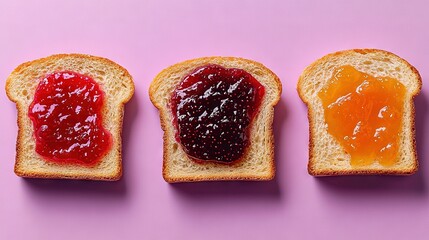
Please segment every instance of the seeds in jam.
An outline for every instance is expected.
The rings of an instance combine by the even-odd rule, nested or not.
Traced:
[[[402,125],[403,106],[406,89],[404,85],[394,78],[384,77],[374,77],[365,73],[358,71],[351,66],[346,65],[335,70],[328,86],[321,90],[318,94],[322,101],[325,113],[325,120],[328,126],[328,131],[342,146],[351,156],[351,166],[365,166],[377,162],[384,166],[390,166],[396,163],[399,145],[401,127]]]
[[[91,166],[97,164],[110,148],[112,144],[111,134],[102,126],[102,108],[104,101],[104,94],[97,83],[92,78],[70,71],[63,71],[50,74],[41,79],[35,93],[34,99],[29,108],[29,116],[33,123],[34,131],[34,136],[36,140],[36,152],[42,156],[45,160],[58,163],[77,164]]]
[[[260,105],[266,89],[249,73],[241,69],[231,68],[227,69],[218,65],[207,65],[199,68],[184,78],[172,95],[171,104],[176,130],[176,137],[183,147],[184,151],[194,160],[215,161],[228,163],[240,159],[244,153],[248,144],[249,127]]]

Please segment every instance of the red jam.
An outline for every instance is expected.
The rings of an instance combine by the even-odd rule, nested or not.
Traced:
[[[260,105],[266,89],[249,73],[241,69],[232,68],[227,69],[217,65],[208,65],[197,69],[183,79],[172,95],[171,104],[176,130],[176,137],[183,147],[184,151],[194,160],[213,161],[229,163],[240,159],[244,154],[249,141],[249,127]]]
[[[102,125],[102,108],[104,101],[104,94],[99,85],[91,78],[74,72],[65,71],[50,74],[44,77],[40,82],[35,93],[34,99],[29,108],[29,116],[33,123],[34,129],[34,136],[36,140],[36,152],[48,161],[59,163],[74,164],[93,166],[97,164],[110,148],[112,144],[112,138],[110,134]]]

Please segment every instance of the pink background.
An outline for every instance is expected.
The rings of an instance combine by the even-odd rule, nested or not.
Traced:
[[[22,62],[58,53],[86,53],[110,58],[128,69],[135,79],[136,94],[126,108],[123,137],[124,145],[124,178],[116,183],[48,180],[24,180],[14,175],[13,170],[17,129],[15,105],[8,101],[4,91],[0,91],[1,116],[0,123],[0,239],[267,239],[324,239],[333,237],[340,239],[427,239],[429,232],[429,166],[428,129],[425,123],[428,118],[428,88],[426,83],[416,101],[417,141],[421,167],[416,175],[409,177],[348,177],[314,178],[307,174],[308,142],[308,126],[305,107],[300,100],[295,89],[298,77],[304,67],[316,59],[330,52],[352,48],[379,48],[391,51],[406,59],[418,69],[425,81],[429,74],[429,18],[427,1],[370,1],[344,1],[340,0],[312,1],[246,1],[242,0],[120,1],[58,1],[54,0],[24,1],[0,1],[0,79],[2,87],[9,73]],[[157,111],[149,101],[148,86],[155,75],[165,67],[183,60],[212,55],[245,57],[261,62],[274,71],[282,79],[284,89],[281,101],[277,106],[274,124],[276,145],[277,178],[270,182],[221,182],[168,185],[161,177],[162,153],[162,136]]]

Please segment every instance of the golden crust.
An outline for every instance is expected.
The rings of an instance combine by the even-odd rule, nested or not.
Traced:
[[[112,159],[115,163],[116,168],[113,174],[109,175],[99,175],[79,173],[57,173],[49,174],[36,171],[32,172],[22,169],[21,166],[24,161],[23,156],[24,146],[20,146],[23,139],[22,129],[26,128],[23,119],[26,115],[27,109],[20,104],[19,100],[14,98],[12,94],[12,81],[14,81],[13,76],[29,66],[34,66],[43,64],[44,62],[55,61],[66,57],[70,58],[101,62],[103,64],[120,70],[124,74],[120,78],[124,80],[127,79],[131,80],[127,83],[130,87],[130,94],[119,103],[118,110],[122,113],[117,123],[122,126],[124,107],[126,103],[130,100],[134,93],[135,88],[132,79],[132,77],[126,69],[114,62],[106,58],[105,58],[82,54],[72,54],[58,54],[35,60],[23,63],[16,68],[14,70],[9,76],[6,81],[6,85],[5,87],[7,96],[11,101],[16,103],[18,115],[17,121],[18,127],[18,134],[16,146],[16,159],[14,168],[14,172],[20,177],[31,178],[67,179],[96,180],[109,181],[114,181],[119,180],[122,176],[123,169],[122,166],[122,143],[121,139],[122,131],[122,127],[118,129],[117,136],[119,136],[117,149],[113,148],[109,151],[118,151],[117,159]],[[59,165],[67,170],[68,165]],[[33,154],[37,154],[35,150]]]
[[[418,70],[404,59],[388,51],[376,49],[353,49],[349,50],[340,51],[326,55],[310,64],[303,72],[300,76],[297,85],[297,91],[302,101],[306,104],[308,109],[309,131],[309,152],[308,173],[313,176],[327,176],[350,175],[410,175],[416,173],[419,166],[417,152],[415,134],[415,108],[413,102],[414,98],[418,95],[422,87],[422,80]],[[312,109],[304,95],[303,86],[304,76],[311,72],[314,67],[334,56],[341,55],[347,55],[352,53],[357,52],[362,54],[373,53],[383,53],[399,59],[405,65],[409,67],[416,76],[418,81],[418,88],[412,94],[411,108],[412,124],[413,153],[415,161],[411,169],[396,170],[388,169],[375,170],[371,169],[338,170],[319,170],[315,169],[314,157],[313,154],[315,137],[312,130],[312,126],[314,125]]]
[[[275,175],[274,146],[274,139],[272,123],[274,119],[274,110],[271,111],[267,119],[272,124],[269,124],[269,129],[267,129],[267,135],[269,136],[271,144],[269,151],[270,166],[268,176],[257,176],[250,174],[246,174],[234,173],[233,176],[226,175],[220,176],[214,176],[204,173],[199,176],[173,177],[169,176],[169,166],[167,163],[167,159],[171,157],[167,154],[168,143],[167,145],[168,137],[166,130],[166,125],[172,123],[168,123],[164,115],[163,106],[155,99],[155,94],[163,80],[162,76],[167,76],[171,73],[190,65],[192,65],[197,62],[204,62],[201,65],[217,61],[222,62],[233,61],[237,61],[258,66],[273,78],[278,92],[278,94],[275,99],[271,102],[270,107],[274,107],[280,99],[282,88],[280,80],[272,71],[260,63],[246,59],[234,57],[205,57],[200,58],[185,61],[171,66],[163,70],[155,77],[150,86],[149,93],[150,98],[155,107],[160,111],[160,117],[161,127],[164,132],[163,139],[163,167],[162,171],[163,177],[167,183],[186,182],[209,181],[247,180],[262,181],[272,180]],[[210,163],[215,166],[218,165],[223,165],[223,163]],[[244,156],[242,161],[246,161],[246,156]]]

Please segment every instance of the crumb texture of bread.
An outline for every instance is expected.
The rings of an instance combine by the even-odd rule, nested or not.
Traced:
[[[18,139],[17,137],[15,172],[18,176],[34,178],[75,179],[98,180],[114,181],[119,179],[122,175],[121,137],[124,108],[124,104],[130,100],[134,92],[134,84],[132,78],[126,69],[107,59],[83,54],[59,54],[21,64],[10,75],[6,81],[6,93],[10,100],[16,103],[18,114]],[[59,164],[44,160],[35,150],[35,140],[33,136],[34,131],[32,122],[28,116],[28,109],[31,103],[40,80],[48,74],[67,70],[90,76],[99,84],[105,95],[105,99],[102,111],[103,118],[102,124],[112,135],[113,146],[96,166],[88,167],[72,164]]]
[[[371,49],[355,49],[333,53],[325,56],[308,66],[303,72],[299,79],[297,87],[298,92],[301,98],[308,108],[308,115],[310,132],[309,141],[309,159],[308,170],[311,175],[318,176],[345,175],[355,175],[359,174],[368,175],[382,174],[403,175],[413,174],[417,171],[418,166],[415,137],[415,112],[413,98],[420,92],[422,84],[421,78],[417,70],[405,60],[392,53],[383,50]],[[340,145],[327,131],[327,125],[324,118],[324,110],[321,99],[318,96],[319,91],[327,85],[335,69],[345,65],[351,65],[359,71],[366,73],[375,77],[389,77],[394,78],[401,82],[407,89],[404,101],[403,123],[400,133],[400,143],[397,162],[390,167],[382,166],[376,160],[372,165],[359,167],[351,166],[350,161],[350,156]]]
[[[186,61],[167,68],[157,75],[151,84],[149,91],[151,101],[160,110],[161,126],[164,131],[163,176],[166,181],[171,183],[176,182],[208,181],[227,180],[269,180],[273,179],[275,174],[274,151],[274,142],[272,126],[274,114],[274,107],[280,99],[282,87],[279,78],[271,71],[261,64],[253,61],[240,58],[230,57],[206,57]],[[216,64],[226,68],[238,68],[247,71],[265,87],[265,93],[258,111],[250,126],[250,139],[248,149],[242,159],[234,163],[228,164],[212,162],[202,163],[197,163],[189,158],[175,138],[175,128],[173,125],[173,114],[169,106],[171,96],[174,90],[184,77],[199,67],[210,64]]]

